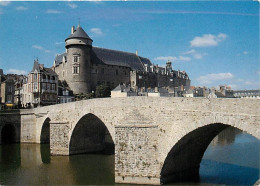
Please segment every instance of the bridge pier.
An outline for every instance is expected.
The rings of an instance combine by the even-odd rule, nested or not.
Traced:
[[[59,122],[53,121],[55,122],[50,122],[50,147],[51,155],[69,155],[69,146],[70,138],[71,124],[68,122]]]
[[[115,182],[118,183],[143,184],[153,184],[157,185],[160,184],[160,165],[158,159],[158,125],[152,125],[149,119],[145,119],[139,116],[135,113],[134,119],[130,114],[127,120],[122,124],[115,126]]]

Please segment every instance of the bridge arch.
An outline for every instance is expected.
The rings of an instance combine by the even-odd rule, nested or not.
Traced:
[[[69,154],[78,154],[85,153],[98,152],[102,152],[112,154],[114,153],[114,142],[110,133],[109,129],[101,119],[95,115],[91,113],[89,113],[84,115],[79,119],[74,128],[71,135],[69,145]]]
[[[41,128],[40,141],[40,143],[50,143],[50,121],[51,121],[49,117],[47,117],[44,121]]]
[[[237,121],[236,125],[232,124],[225,124],[218,122],[210,124],[202,124],[198,127],[190,131],[177,141],[168,152],[167,156],[164,160],[160,175],[160,181],[162,184],[171,182],[188,181],[197,181],[199,178],[199,174],[200,164],[204,154],[209,145],[214,138],[222,131],[228,127],[234,127],[239,129],[246,132],[251,135],[259,139],[257,133],[252,135],[247,130],[243,130],[245,125],[240,123]]]
[[[1,138],[0,142],[3,143],[14,143],[18,142],[17,139],[18,135],[17,130],[15,126],[11,124],[5,124],[5,126],[4,124],[0,130],[1,134]]]

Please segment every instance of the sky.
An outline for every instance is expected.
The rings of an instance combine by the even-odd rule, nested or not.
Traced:
[[[157,2],[153,1],[144,1],[140,2],[134,1],[58,1],[54,2],[46,1],[37,2],[33,1],[19,1],[13,2],[0,0],[0,67],[6,73],[18,73],[26,74],[33,69],[33,60],[38,58],[40,63],[47,67],[51,67],[56,55],[65,52],[65,39],[70,35],[71,27],[79,24],[93,40],[93,46],[130,52],[134,53],[138,50],[138,55],[149,58],[152,63],[164,66],[168,59],[172,62],[173,69],[186,71],[190,77],[192,85],[211,87],[221,85],[228,85],[235,90],[248,89],[260,89],[259,28],[259,2],[255,1],[164,1]]]

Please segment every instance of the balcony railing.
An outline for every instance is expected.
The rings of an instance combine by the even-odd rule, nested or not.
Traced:
[[[57,80],[51,80],[45,79],[41,79],[41,82],[50,83],[57,83]]]
[[[57,91],[55,90],[50,90],[42,89],[42,93],[46,92],[47,93],[57,93]]]

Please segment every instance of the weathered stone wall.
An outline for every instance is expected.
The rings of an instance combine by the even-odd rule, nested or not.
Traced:
[[[196,171],[200,161],[201,154],[203,155],[204,149],[199,150],[198,146],[206,147],[207,143],[216,135],[221,128],[219,124],[226,124],[240,129],[260,139],[260,131],[259,100],[227,99],[184,98],[149,97],[129,97],[125,98],[113,98],[95,99],[38,108],[30,111],[34,113],[30,116],[29,111],[23,111],[24,115],[22,115],[24,128],[22,131],[24,137],[31,136],[29,142],[41,138],[32,136],[35,131],[40,131],[46,118],[50,118],[50,143],[52,154],[69,155],[70,142],[72,134],[80,119],[88,114],[92,114],[101,120],[107,128],[115,144],[115,160],[116,181],[127,183],[140,183],[157,184],[161,182],[161,171],[165,165],[170,171],[165,174],[172,178],[172,173],[179,174],[177,170],[181,165],[177,165],[178,161],[173,161],[174,167],[170,166],[171,161],[166,161],[167,157],[177,157],[182,154],[173,149],[191,149],[198,156],[193,158],[187,151],[186,155],[187,159],[181,159],[181,161],[189,159],[189,163],[182,172],[191,168]],[[211,126],[209,130],[204,131],[206,126]],[[192,143],[188,141],[199,142],[197,143]],[[38,137],[41,132],[37,132]]]
[[[34,114],[34,110],[29,110],[27,111],[21,112],[21,142],[24,143],[35,143],[37,142],[36,139],[38,135],[37,136],[36,127],[36,118]]]
[[[115,157],[115,181],[118,183],[128,183],[151,184],[160,184],[160,176],[159,163],[157,159],[158,155],[157,147],[158,145],[158,130],[157,126],[141,124],[142,125],[133,125],[129,125],[121,126],[116,126]]]

